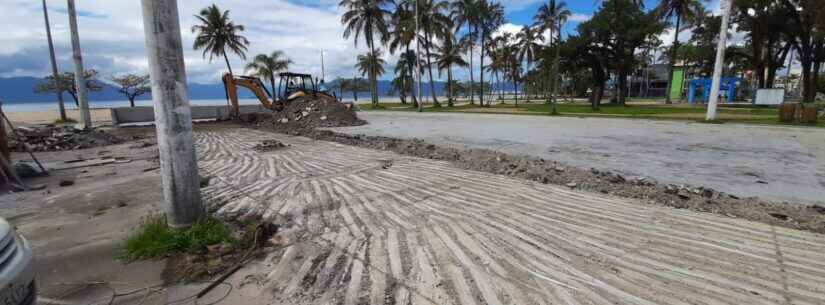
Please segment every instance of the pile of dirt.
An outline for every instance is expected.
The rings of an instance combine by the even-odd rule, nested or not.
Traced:
[[[286,108],[279,112],[274,113],[271,118],[256,121],[259,126],[269,126],[283,132],[289,132],[293,130],[299,130],[312,129],[318,127],[328,127],[357,126],[366,124],[366,122],[359,119],[354,111],[345,104],[337,101],[331,98],[304,96],[291,101]]]
[[[14,132],[10,134],[9,145],[12,151],[25,152],[25,142],[35,151],[60,151],[89,148],[93,147],[117,144],[125,142],[125,140],[100,129],[83,130],[68,126],[56,127],[58,126],[47,126],[38,128],[21,127],[15,128]]]
[[[754,197],[743,198],[706,187],[685,185],[663,184],[647,177],[626,177],[619,173],[592,168],[586,169],[571,167],[561,163],[528,156],[516,156],[485,149],[462,149],[437,146],[418,139],[401,139],[385,137],[342,134],[327,130],[292,130],[290,134],[366,148],[392,151],[400,154],[431,159],[448,161],[460,168],[499,174],[526,179],[546,184],[553,184],[628,198],[638,199],[645,203],[719,214],[729,217],[746,219],[789,228],[825,233],[825,207],[783,202],[770,202]]]

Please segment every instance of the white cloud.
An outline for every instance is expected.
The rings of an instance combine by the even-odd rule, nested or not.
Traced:
[[[189,30],[196,20],[193,16],[202,8],[215,2],[220,8],[231,10],[230,15],[236,23],[247,26],[244,34],[251,42],[247,56],[251,57],[259,53],[267,53],[277,49],[282,50],[294,61],[291,70],[320,75],[320,51],[326,50],[326,73],[328,78],[339,76],[351,76],[356,55],[365,49],[363,41],[359,42],[359,48],[354,47],[351,39],[346,40],[342,38],[343,28],[340,22],[341,13],[330,0],[314,5],[300,5],[283,0],[265,1],[240,1],[189,0],[178,2],[188,77],[191,82],[216,83],[226,67],[222,60],[209,61],[201,57],[201,52],[190,49],[195,35]],[[146,73],[148,64],[145,57],[143,29],[140,1],[87,0],[77,3],[80,14],[78,22],[85,67],[99,70],[104,75],[135,72]],[[4,9],[4,18],[0,19],[0,27],[7,30],[0,38],[0,76],[43,76],[50,71],[42,12],[40,1],[16,0],[0,0],[0,4]],[[64,71],[71,69],[71,52],[67,18],[64,1],[49,1],[50,8],[49,12],[60,69]],[[236,56],[229,56],[234,71],[242,70],[245,62]]]
[[[590,20],[592,17],[592,15],[576,13],[573,13],[568,19],[569,22],[584,22]]]

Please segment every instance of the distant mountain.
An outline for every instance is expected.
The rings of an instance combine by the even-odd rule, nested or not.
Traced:
[[[49,102],[55,99],[53,94],[47,93],[34,93],[34,87],[43,79],[34,77],[13,77],[9,78],[0,78],[0,100],[11,103]],[[225,99],[225,94],[223,84],[201,84],[193,83],[189,85],[190,99]],[[115,87],[109,84],[103,83],[103,90],[90,93],[89,97],[90,101],[116,101],[125,100],[124,96],[119,93]],[[379,80],[377,84],[379,95],[383,97],[387,96],[391,86],[391,82],[387,80]],[[440,96],[444,94],[444,82],[435,82],[435,93]],[[241,98],[254,98],[253,94],[246,90],[240,90],[239,94]],[[422,83],[422,95],[430,95],[430,88],[429,83]],[[369,93],[367,92],[359,92],[359,99],[369,99]],[[73,103],[71,96],[65,93],[64,98],[67,103]],[[148,100],[152,97],[148,94],[139,98],[139,100]],[[352,92],[344,92],[345,98],[352,98]],[[505,88],[512,88],[508,84]]]

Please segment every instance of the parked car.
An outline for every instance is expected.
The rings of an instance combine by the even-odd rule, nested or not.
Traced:
[[[33,256],[30,244],[23,236],[19,235],[9,223],[4,219],[0,217],[0,305],[27,305],[34,304],[36,299],[36,287],[34,279],[34,275]]]

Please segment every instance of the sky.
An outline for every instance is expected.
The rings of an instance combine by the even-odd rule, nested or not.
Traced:
[[[197,20],[193,16],[201,9],[214,3],[224,10],[230,10],[230,16],[236,23],[246,26],[245,36],[251,41],[247,59],[257,54],[281,50],[292,60],[291,71],[321,75],[321,53],[324,53],[324,73],[327,80],[339,77],[352,77],[356,73],[353,67],[358,54],[366,51],[365,43],[361,40],[356,47],[351,39],[343,39],[342,11],[335,0],[273,0],[257,1],[225,0],[188,0],[178,1],[188,81],[196,83],[218,83],[226,68],[222,60],[209,61],[202,53],[191,48],[195,35],[190,30]],[[79,33],[85,68],[98,70],[103,78],[128,73],[148,73],[148,63],[146,59],[140,0],[77,0]],[[0,77],[30,76],[41,77],[51,72],[41,1],[25,0],[0,0],[3,12],[0,24],[6,31],[0,38]],[[70,38],[65,0],[46,0],[60,71],[72,71]],[[501,31],[518,31],[522,26],[532,24],[532,18],[543,0],[502,0],[507,21]],[[567,4],[573,15],[564,28],[565,32],[573,31],[578,24],[589,19],[598,5],[598,0],[567,0]],[[234,71],[242,71],[246,61],[234,55],[229,58]],[[388,66],[384,79],[391,78],[391,70],[398,56],[386,54]],[[662,34],[663,41],[670,45],[673,35],[672,31]],[[454,71],[458,78],[466,78],[466,69]],[[718,0],[714,0],[706,5],[715,10],[718,6]],[[646,0],[648,9],[656,5],[656,0]],[[690,32],[680,34],[680,39],[685,40]],[[438,79],[445,79],[445,75],[433,75]]]

